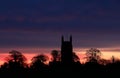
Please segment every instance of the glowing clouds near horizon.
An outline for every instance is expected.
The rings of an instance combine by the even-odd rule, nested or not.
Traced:
[[[49,61],[51,61],[51,57],[50,52],[54,49],[50,49],[49,47],[49,49],[45,48],[47,49],[43,48],[45,49],[40,49],[40,51],[36,52],[34,51],[36,50],[31,49],[30,48],[29,51],[33,51],[31,52],[25,52],[28,51],[28,49],[28,47],[26,50],[25,48],[23,52],[23,49],[22,52],[19,48],[18,51],[20,51],[27,59],[27,63],[30,64],[31,62],[31,60],[35,55],[40,54],[45,54],[49,57]],[[102,54],[101,58],[107,59],[111,59],[112,55],[113,56],[116,58],[120,59],[120,52],[118,48],[118,50],[114,48],[100,48],[102,49],[98,49],[100,50]],[[80,62],[83,63],[85,62],[85,56],[86,50],[90,49],[88,48],[83,48],[85,49],[81,48],[74,48],[74,52],[76,52],[76,53],[79,57],[80,58]],[[0,55],[0,65],[4,63],[5,62],[6,62],[5,58],[10,54],[6,52],[5,53],[1,52]],[[56,48],[55,48],[53,48],[57,50],[60,50]],[[9,50],[8,51],[9,53]]]

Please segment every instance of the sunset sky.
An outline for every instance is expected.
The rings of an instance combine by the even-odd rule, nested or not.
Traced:
[[[0,58],[1,58],[5,57],[1,54],[5,54],[12,50],[17,50],[23,53],[30,54],[26,57],[30,56],[29,57],[34,54],[47,53],[51,52],[51,50],[56,49],[60,49],[61,43],[61,36],[64,35],[65,39],[69,41],[69,35],[73,35],[73,47],[75,52],[77,52],[82,55],[83,54],[81,53],[86,51],[86,49],[93,48],[97,48],[101,50],[105,56],[103,56],[107,58],[112,56],[113,55],[120,57],[120,4],[120,0],[1,0],[0,3],[0,49],[1,55],[0,53]]]

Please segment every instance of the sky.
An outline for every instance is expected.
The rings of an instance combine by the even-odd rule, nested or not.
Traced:
[[[60,49],[61,43],[61,38],[62,34],[64,36],[66,40],[69,40],[69,36],[72,35],[73,39],[73,46],[75,50],[79,52],[85,49],[92,48],[90,47],[98,48],[101,50],[111,52],[120,52],[120,8],[120,0],[1,0],[0,3],[0,52],[3,53],[8,53],[10,50],[15,49],[21,51],[25,53],[35,53],[42,52],[44,53],[49,52],[53,49]]]

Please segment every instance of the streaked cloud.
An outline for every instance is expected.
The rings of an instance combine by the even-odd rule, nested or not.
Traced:
[[[61,35],[73,35],[73,43],[74,47],[86,48],[95,47],[101,48],[118,47],[120,46],[120,36],[119,38],[120,30],[120,9],[119,11],[120,5],[119,6],[120,1],[118,0],[96,0],[98,1],[93,0],[89,1],[90,0],[73,0],[75,1],[69,0],[41,0],[23,0],[19,1],[13,0],[11,1],[7,0],[3,0],[5,1],[0,1],[0,47],[6,48],[15,47],[48,47],[59,47],[61,42],[60,41]]]

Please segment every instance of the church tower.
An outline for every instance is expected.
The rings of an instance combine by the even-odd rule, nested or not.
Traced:
[[[72,37],[71,35],[69,41],[65,41],[63,36],[62,35],[61,42],[61,63],[65,65],[71,65],[73,62],[73,50],[72,41]]]

